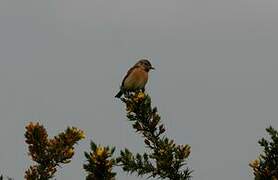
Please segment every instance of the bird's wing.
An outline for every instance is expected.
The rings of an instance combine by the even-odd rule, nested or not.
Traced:
[[[130,68],[124,78],[122,82],[121,87],[122,89],[124,87],[124,83],[127,78],[135,68],[138,68],[140,66],[134,66]]]

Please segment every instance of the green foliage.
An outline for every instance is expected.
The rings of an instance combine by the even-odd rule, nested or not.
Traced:
[[[32,160],[36,162],[36,164],[30,167],[25,173],[25,179],[30,180],[47,180],[53,177],[57,169],[57,167],[70,162],[70,160],[74,154],[74,146],[77,142],[85,137],[83,131],[80,130],[74,127],[65,129],[67,130],[61,133],[57,136],[52,139],[48,139],[48,135],[44,127],[38,123],[29,123],[26,127],[25,137],[26,139],[26,143],[28,144],[29,154],[31,156]]]
[[[128,119],[133,123],[133,127],[137,133],[141,134],[144,139],[146,146],[150,151],[150,153],[138,154],[135,155],[127,149],[121,152],[120,157],[117,158],[117,162],[122,166],[124,171],[131,173],[137,173],[138,176],[145,175],[149,177],[158,177],[162,179],[179,180],[185,180],[190,179],[190,175],[191,171],[187,168],[183,168],[190,153],[190,145],[176,145],[173,140],[168,139],[164,134],[165,132],[165,128],[163,124],[161,124],[161,119],[157,112],[157,108],[151,108],[151,98],[147,95],[141,92],[136,92],[135,94],[131,94],[125,95],[125,97],[121,99],[126,105]]]
[[[155,168],[149,160],[149,158],[148,154],[144,153],[143,155],[138,154],[138,152],[135,156],[127,149],[123,150],[125,151],[121,151],[120,157],[118,159],[119,162],[122,163],[123,167],[123,170],[128,172],[132,173],[136,172],[139,175],[149,174],[156,170],[155,169]]]
[[[250,165],[253,169],[255,177],[255,180],[278,180],[278,134],[277,130],[270,126],[270,127],[266,129],[266,130],[270,136],[270,141],[263,138],[259,141],[260,147],[261,145],[264,149],[263,153],[262,153],[258,159],[251,161]]]
[[[152,108],[151,103],[151,98],[147,95],[141,92],[127,94],[121,100],[126,104],[127,116],[136,132],[141,135],[148,150],[144,154],[133,153],[127,149],[121,151],[118,157],[113,158],[115,147],[106,147],[97,145],[91,140],[90,152],[85,152],[86,162],[83,167],[87,174],[86,180],[115,180],[116,173],[112,171],[114,166],[121,166],[123,170],[129,173],[135,173],[140,176],[144,176],[162,179],[177,180],[189,180],[191,172],[186,166],[186,161],[190,153],[190,145],[176,145],[174,141],[165,136],[165,128],[161,121],[160,117],[157,112],[157,108]],[[73,127],[67,129],[50,140],[44,127],[38,123],[31,123],[26,126],[25,138],[28,145],[29,155],[36,164],[30,167],[25,173],[25,179],[30,180],[46,180],[53,178],[58,166],[69,163],[74,154],[74,146],[77,142],[85,137],[83,131]]]
[[[91,142],[91,152],[85,152],[85,156],[86,158],[87,164],[84,164],[83,167],[87,173],[88,174],[86,178],[86,180],[114,180],[115,178],[116,173],[112,172],[112,167],[115,165],[116,161],[112,158],[111,158],[115,150],[115,148],[106,147],[98,146],[92,141]]]

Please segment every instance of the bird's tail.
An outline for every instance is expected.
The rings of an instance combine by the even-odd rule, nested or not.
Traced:
[[[119,98],[123,95],[123,91],[121,89],[116,95],[116,96],[114,97]]]

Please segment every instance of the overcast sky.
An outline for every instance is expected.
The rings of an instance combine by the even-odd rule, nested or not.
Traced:
[[[30,121],[40,121],[47,129],[51,137],[69,126],[77,126],[85,131],[87,138],[76,146],[77,151],[72,162],[57,172],[57,179],[85,179],[85,174],[81,167],[85,160],[83,152],[89,150],[90,138],[100,144],[117,146],[117,151],[126,147],[135,152],[144,152],[144,145],[142,139],[136,135],[125,117],[125,109],[122,103],[114,97],[126,72],[139,58],[149,57],[156,70],[150,73],[150,79],[146,89],[159,111],[166,126],[168,136],[175,139],[178,144],[188,144],[193,147],[188,166],[194,170],[193,180],[244,180],[253,179],[252,171],[248,166],[249,161],[256,158],[261,150],[257,142],[259,138],[266,136],[265,128],[272,124],[278,130],[278,87],[277,83],[278,71],[278,0],[272,0],[139,0],[23,0],[0,0],[0,116],[1,120],[0,133],[0,171],[18,180],[23,179],[25,169],[32,163],[27,155],[27,147],[24,141],[24,127]],[[118,180],[139,180],[140,178],[129,176],[117,168]]]

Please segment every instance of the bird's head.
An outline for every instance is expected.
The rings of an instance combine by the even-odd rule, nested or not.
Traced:
[[[149,60],[145,59],[142,59],[138,61],[135,65],[136,66],[140,66],[141,67],[148,72],[149,71],[156,68],[152,67],[151,62],[150,64]]]

